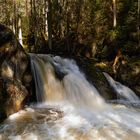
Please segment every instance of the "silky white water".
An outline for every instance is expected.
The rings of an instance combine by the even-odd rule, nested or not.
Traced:
[[[99,109],[107,107],[107,105],[100,95],[99,94],[95,87],[91,85],[80,71],[78,67],[75,63],[75,61],[67,59],[63,59],[58,56],[54,57],[52,57],[45,55],[39,55],[37,56],[33,54],[31,54],[31,58],[32,69],[35,79],[36,88],[38,100],[39,102],[42,101],[52,102],[59,101],[67,101],[73,104],[78,107],[79,105],[80,109],[82,106],[87,108],[90,109],[90,108]],[[59,80],[56,75],[57,72],[60,75],[64,75],[63,79]]]
[[[139,109],[132,108],[130,109],[123,105],[115,105],[107,104],[104,100],[99,94],[95,87],[91,85],[80,71],[78,67],[74,61],[67,59],[63,59],[59,57],[52,57],[44,55],[36,55],[32,54],[31,57],[32,70],[36,84],[36,91],[37,99],[39,103],[35,105],[28,107],[10,116],[4,123],[0,125],[0,139],[5,140],[139,140],[140,136],[140,114]]]
[[[134,103],[139,104],[140,102],[140,100],[138,96],[129,88],[119,82],[115,81],[110,75],[104,72],[103,73],[110,85],[115,91],[117,95],[119,101],[124,102],[126,101],[128,103]]]

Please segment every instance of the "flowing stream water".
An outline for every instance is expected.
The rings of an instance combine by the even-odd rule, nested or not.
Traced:
[[[119,82],[115,81],[108,73],[103,72],[103,73],[111,87],[113,88],[117,95],[118,100],[117,98],[116,102],[128,105],[131,105],[139,107],[140,103],[140,99],[139,98],[131,89],[124,85]]]
[[[74,60],[64,59],[58,56],[54,57],[47,55],[42,55],[30,54],[31,62],[32,72],[34,76],[36,89],[36,93],[38,104],[30,106],[10,116],[4,123],[0,125],[0,140],[140,140],[140,112],[138,108],[129,108],[124,105],[115,105],[106,103],[104,99],[100,95],[94,86],[89,83],[86,79],[84,75],[79,69]],[[128,92],[127,87],[123,86],[121,89],[121,97],[123,93],[123,97],[130,103],[132,98]],[[105,73],[104,73],[106,78],[110,81],[114,81]],[[138,103],[140,99],[136,98],[135,93],[133,93],[134,101],[137,100]],[[120,89],[120,87],[115,86],[115,90]],[[111,82],[110,84],[114,85],[115,83]]]

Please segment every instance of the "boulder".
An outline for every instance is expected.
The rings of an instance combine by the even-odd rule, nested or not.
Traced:
[[[140,58],[136,57],[138,58],[130,58],[126,61],[128,62],[120,65],[116,74],[117,80],[129,87],[140,97]]]
[[[15,112],[16,112],[22,108],[25,100],[26,100],[29,95],[29,91],[27,90],[29,86],[32,79],[30,73],[29,69],[29,65],[30,65],[28,56],[16,38],[14,34],[10,29],[5,26],[0,24],[0,120],[2,120],[6,117]]]
[[[108,83],[108,82],[103,74],[103,70],[96,64],[98,64],[97,60],[93,59],[86,59],[80,58],[82,59],[77,58],[79,59],[76,59],[77,63],[82,71],[84,72],[86,77],[89,82],[90,80],[90,83],[94,85],[99,92],[102,97],[106,100],[108,101],[109,100],[117,99],[116,93],[114,91],[110,86]]]

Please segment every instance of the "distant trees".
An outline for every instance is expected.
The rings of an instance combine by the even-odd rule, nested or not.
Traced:
[[[125,52],[131,48],[135,48],[138,47],[139,37],[139,31],[138,24],[140,7],[139,4],[139,0],[90,0],[0,0],[0,22],[7,25],[13,30],[20,41],[22,45],[22,41],[25,46],[30,46],[30,51],[34,50],[38,51],[43,45],[41,43],[45,42],[46,46],[50,51],[57,47],[53,46],[63,46],[62,50],[73,51],[77,49],[71,49],[77,47],[76,42],[90,47],[92,53],[95,57],[105,52],[106,48],[110,50],[121,48],[125,48]]]

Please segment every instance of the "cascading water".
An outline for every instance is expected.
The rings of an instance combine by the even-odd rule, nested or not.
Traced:
[[[125,102],[125,101],[129,103],[140,103],[140,100],[138,96],[129,88],[124,85],[123,85],[120,83],[114,80],[113,79],[110,75],[104,72],[103,73],[110,85],[115,91],[118,97],[118,100],[122,101],[120,102]]]
[[[39,103],[35,106],[28,107],[10,116],[0,127],[0,139],[5,140],[58,140],[114,140],[138,140],[140,137],[140,113],[138,109],[136,110],[132,108],[130,109],[125,106],[121,105],[115,105],[107,104],[104,100],[99,94],[95,87],[90,84],[79,70],[78,66],[76,65],[75,61],[67,59],[63,59],[57,56],[53,57],[46,55],[40,55],[30,54],[31,59],[32,71],[34,76],[36,87],[36,91],[37,99]]]
[[[57,56],[57,57],[52,58],[46,55],[38,55],[38,57],[32,53],[31,58],[32,70],[35,78],[36,88],[38,100],[39,102],[40,100],[49,102],[58,101],[67,101],[77,106],[81,106],[85,107],[86,106],[96,109],[98,105],[98,109],[104,107],[106,105],[104,101],[100,96],[97,90],[86,80],[84,76],[79,70],[79,69],[73,60],[63,59]],[[55,75],[56,72],[64,76],[63,78],[60,82]]]
[[[64,90],[62,86],[62,82],[57,79],[56,80],[55,73],[54,69],[52,65],[53,60],[50,56],[44,55],[38,55],[30,54],[31,60],[32,71],[33,73],[36,87],[36,91],[37,101],[40,102],[51,101],[58,100],[62,99],[62,96],[64,96]]]

